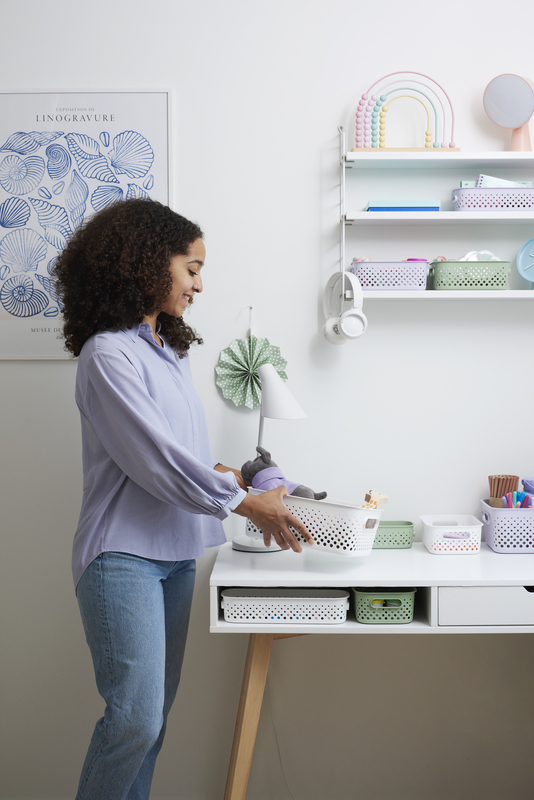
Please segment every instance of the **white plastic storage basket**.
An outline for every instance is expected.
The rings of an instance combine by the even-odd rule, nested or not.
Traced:
[[[499,210],[504,211],[529,210],[534,208],[534,189],[524,187],[518,188],[508,187],[506,188],[463,188],[455,189],[452,198],[455,211],[474,211]]]
[[[345,590],[331,589],[296,589],[278,588],[268,589],[233,588],[221,590],[221,603],[225,621],[241,624],[267,624],[271,623],[294,624],[339,624],[345,622],[349,605],[349,592]]]
[[[409,261],[405,262],[353,262],[350,269],[357,277],[364,291],[409,290],[425,290],[427,285],[427,277],[429,273],[429,266],[427,261]]]
[[[534,508],[515,509],[497,508],[490,506],[487,500],[482,500],[482,516],[485,541],[492,550],[499,553],[534,553]]]
[[[371,555],[372,549],[382,510],[364,509],[346,504],[330,499],[320,501],[286,495],[283,499],[290,512],[301,521],[312,535],[315,541],[315,545],[309,545],[296,530],[291,529],[301,546],[332,554],[349,557],[358,557]],[[263,539],[262,532],[247,518],[246,525],[246,534],[252,538]],[[249,489],[250,494],[261,494],[259,490]]]
[[[420,517],[423,525],[423,542],[428,551],[433,554],[448,555],[465,555],[478,553],[480,549],[482,522],[470,515],[425,515]]]

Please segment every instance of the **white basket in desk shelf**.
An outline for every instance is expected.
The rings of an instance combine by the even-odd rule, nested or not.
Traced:
[[[441,555],[465,555],[478,553],[480,549],[482,522],[470,515],[425,515],[420,517],[423,524],[423,532],[422,537],[424,545],[430,553]]]
[[[266,624],[270,623],[295,624],[339,624],[345,622],[349,605],[349,591],[334,589],[242,588],[229,588],[221,591],[221,604],[226,622],[245,624]]]
[[[302,522],[315,539],[315,545],[308,545],[298,531],[291,529],[296,538],[302,546],[323,552],[346,557],[363,557],[371,554],[382,510],[361,508],[330,499],[320,501],[287,495],[283,499],[290,512]],[[262,532],[247,518],[246,525],[246,535],[256,539],[263,539]],[[250,494],[262,494],[259,490],[249,489]]]

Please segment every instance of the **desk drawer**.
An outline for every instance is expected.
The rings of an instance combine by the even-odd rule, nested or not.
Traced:
[[[481,626],[514,625],[534,625],[534,587],[512,586],[477,586],[473,587],[439,587],[438,624],[442,626],[465,625]]]

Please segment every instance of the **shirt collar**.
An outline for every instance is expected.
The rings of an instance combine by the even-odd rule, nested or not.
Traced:
[[[131,328],[126,329],[126,333],[133,342],[135,343],[139,336],[143,338],[153,340],[152,331],[150,324],[143,321],[142,323],[135,325]],[[158,336],[161,328],[161,323],[157,320],[156,328],[156,332]]]

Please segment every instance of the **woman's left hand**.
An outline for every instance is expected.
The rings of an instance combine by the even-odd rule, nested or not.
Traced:
[[[240,471],[219,463],[213,468],[217,471],[223,473],[228,472],[232,472],[235,476],[239,487],[246,491],[247,489],[247,485],[243,479]]]

